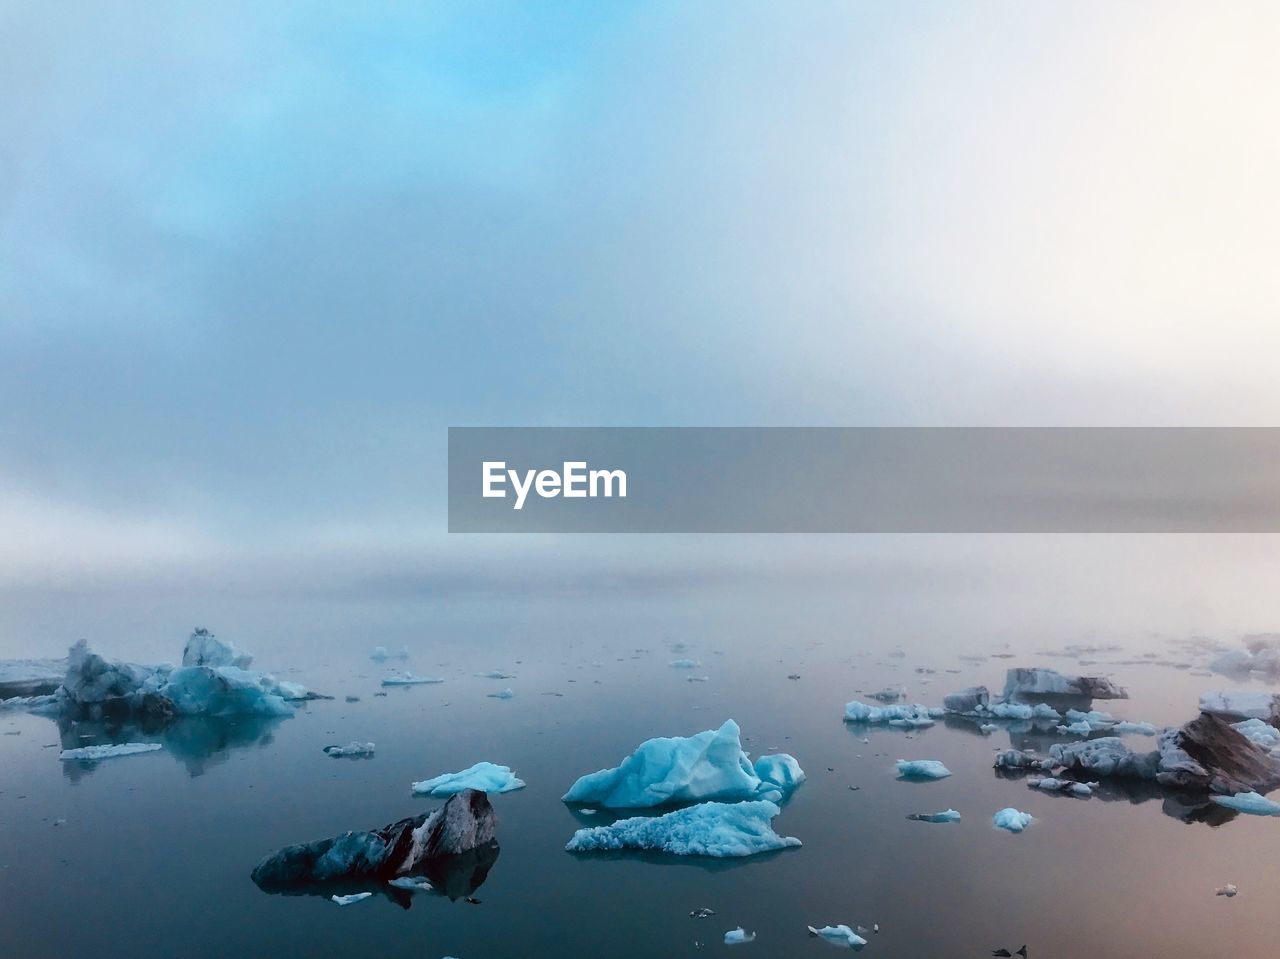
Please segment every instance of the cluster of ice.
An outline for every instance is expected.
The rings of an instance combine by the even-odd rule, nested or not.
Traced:
[[[739,726],[729,719],[717,730],[708,730],[689,737],[656,738],[645,741],[617,767],[588,774],[577,780],[563,797],[563,801],[615,808],[645,808],[669,804],[711,800],[730,801],[760,799],[781,800],[787,791],[805,778],[794,758],[784,754],[762,757],[753,765],[741,745]]]
[[[844,715],[844,722],[878,725],[887,725],[902,728],[920,728],[930,726],[944,715],[944,710],[916,704],[899,704],[880,706],[872,706],[856,701],[847,703]]]
[[[1118,737],[1105,737],[1096,739],[1065,744],[1056,744],[1050,747],[1050,758],[1056,766],[1090,772],[1100,776],[1148,779],[1155,780],[1159,771],[1160,761],[1160,752],[1136,753],[1131,750]]]
[[[995,827],[1016,833],[1020,833],[1037,820],[1028,813],[1019,811],[1012,807],[1007,807],[995,813],[992,820]]]
[[[417,795],[450,796],[469,789],[490,793],[504,793],[524,788],[526,783],[515,776],[510,767],[483,761],[459,772],[449,773],[411,784],[412,792]]]
[[[945,778],[953,774],[942,762],[935,760],[897,760],[896,767],[900,777],[906,779],[926,779],[933,780]]]
[[[733,945],[749,943],[756,939],[756,932],[747,933],[743,927],[739,927],[724,934],[724,943],[727,945]]]
[[[849,926],[845,924],[823,926],[822,928],[808,927],[810,935],[820,938],[834,945],[856,948],[867,945],[867,940],[860,936]]]
[[[330,745],[323,748],[323,752],[330,757],[368,757],[375,754],[375,743],[353,741],[345,746]]]
[[[1075,696],[1093,699],[1128,699],[1128,692],[1105,677],[1068,675],[1047,668],[1014,668],[1007,671],[1003,699],[1008,700],[1039,695],[1052,695]]]
[[[564,848],[574,852],[629,849],[659,851],[681,856],[740,857],[802,845],[798,838],[781,836],[772,829],[771,822],[781,811],[776,804],[765,799],[735,803],[705,802],[655,817],[636,817],[619,820],[609,825],[579,829]]]
[[[1018,720],[1023,721],[1039,719],[1046,720],[1058,720],[1062,718],[1058,710],[1046,703],[1031,704],[1012,702],[999,702],[991,705],[985,710],[978,713],[979,716],[988,716],[999,719]]]
[[[384,678],[381,682],[383,687],[434,684],[440,684],[444,682],[442,678],[418,676],[407,672],[404,672]]]
[[[1274,816],[1280,816],[1280,804],[1270,800],[1258,793],[1252,791],[1227,796],[1215,795],[1210,797],[1212,801],[1222,806],[1253,815]]]
[[[990,702],[990,694],[986,686],[972,686],[944,697],[944,710],[949,713],[964,715],[976,715],[986,710]]]
[[[64,761],[95,761],[156,751],[162,749],[162,744],[156,743],[123,743],[125,744],[94,745],[62,750],[59,758]]]
[[[1227,691],[1219,690],[1206,693],[1200,697],[1200,711],[1231,719],[1243,719],[1280,720],[1280,696],[1269,692],[1259,691]]]
[[[1067,793],[1084,798],[1092,796],[1094,789],[1099,787],[1100,783],[1086,783],[1049,777],[1030,778],[1026,781],[1028,786],[1047,792],[1056,792]]]
[[[950,808],[944,811],[936,813],[914,813],[907,816],[908,820],[921,821],[931,823],[942,823],[959,822],[961,819],[961,814],[957,811]]]

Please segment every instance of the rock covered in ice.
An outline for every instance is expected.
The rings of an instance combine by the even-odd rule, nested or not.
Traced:
[[[1016,833],[1020,833],[1037,820],[1028,813],[1020,811],[1012,807],[1007,807],[995,813],[992,820],[995,827]]]
[[[761,769],[768,776],[788,775],[798,783],[804,775],[791,756],[762,757],[754,768],[741,746],[739,726],[732,720],[728,720],[717,730],[708,730],[689,737],[654,738],[643,743],[617,767],[588,774],[577,780],[563,797],[565,802],[595,805],[611,808],[643,808],[686,802],[717,800],[781,799],[786,791],[783,785],[761,776]]]
[[[945,714],[942,709],[929,708],[919,704],[899,704],[880,706],[872,706],[856,701],[847,703],[844,715],[844,722],[889,725],[911,728],[931,726]]]
[[[1128,699],[1128,692],[1105,677],[1068,675],[1046,668],[1012,668],[1007,671],[1004,695],[1005,700],[1038,695],[1059,695],[1084,697],[1094,699]]]
[[[64,761],[94,761],[140,754],[159,750],[163,748],[161,743],[126,743],[122,744],[94,745],[62,750],[59,758]]]
[[[1038,789],[1047,792],[1055,792],[1066,793],[1084,798],[1091,796],[1094,789],[1098,787],[1099,783],[1085,783],[1069,780],[1065,780],[1052,777],[1044,777],[1042,778],[1029,778],[1026,782],[1029,787]]]
[[[739,927],[724,934],[724,943],[727,945],[733,945],[749,943],[756,939],[756,932],[747,933],[743,927]]]
[[[253,659],[252,655],[240,649],[233,643],[216,638],[214,634],[203,628],[198,628],[193,631],[183,650],[182,666],[207,666],[218,667],[229,666],[244,670],[248,669]]]
[[[770,824],[780,811],[777,805],[767,799],[734,803],[704,802],[655,817],[642,816],[619,820],[609,825],[585,828],[576,831],[566,846],[567,851],[580,852],[629,849],[658,851],[680,856],[741,857],[801,845],[799,838],[779,836]]]
[[[381,682],[383,687],[434,684],[440,684],[444,682],[442,678],[418,676],[407,672],[385,677]]]
[[[470,789],[491,793],[503,793],[524,788],[526,783],[515,776],[510,767],[482,761],[462,771],[444,774],[427,780],[411,783],[412,793],[419,795],[448,796]]]
[[[375,754],[375,743],[353,741],[345,746],[333,745],[325,746],[322,752],[331,757],[368,757]]]
[[[1212,801],[1222,806],[1253,815],[1274,816],[1280,816],[1280,804],[1270,800],[1257,792],[1251,791],[1232,795],[1215,795],[1210,797]]]
[[[1105,737],[1096,739],[1066,744],[1056,744],[1050,747],[1050,759],[1053,764],[1070,770],[1092,773],[1099,776],[1133,778],[1154,780],[1159,772],[1159,756],[1158,752],[1134,753],[1117,737]]]
[[[944,823],[959,822],[961,819],[961,814],[957,811],[950,808],[942,812],[925,814],[917,813],[910,814],[906,817],[910,820],[932,823]]]
[[[67,658],[29,658],[0,661],[0,700],[37,697],[53,693],[62,682],[67,670]]]
[[[860,936],[849,926],[845,924],[838,924],[816,928],[812,926],[807,927],[810,935],[824,940],[834,945],[843,946],[851,948],[861,947],[867,945],[867,940]]]
[[[949,713],[964,715],[975,715],[986,709],[990,702],[990,696],[988,688],[982,685],[969,687],[944,697],[944,710]]]
[[[1237,720],[1254,718],[1269,722],[1280,721],[1280,698],[1273,693],[1262,691],[1231,691],[1219,690],[1206,693],[1200,697],[1200,711],[1214,715]]]
[[[909,761],[899,759],[895,764],[900,777],[906,779],[925,779],[934,780],[948,777],[953,774],[942,762],[935,760],[917,760]]]
[[[359,878],[390,878],[411,874],[430,861],[471,851],[495,841],[497,820],[486,793],[474,791],[465,791],[450,798],[441,809],[404,819],[376,830],[348,832],[336,837],[286,847],[267,857],[253,870],[252,878],[261,888],[267,888]]]

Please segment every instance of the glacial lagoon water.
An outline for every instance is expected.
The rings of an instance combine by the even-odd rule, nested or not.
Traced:
[[[1115,628],[1044,610],[1045,628],[1033,633],[1034,610],[1003,618],[997,601],[952,623],[910,589],[870,600],[825,587],[807,591],[756,589],[680,595],[555,596],[497,603],[486,599],[331,616],[257,607],[203,624],[256,653],[256,666],[333,695],[284,720],[189,721],[159,732],[68,726],[23,713],[0,712],[0,940],[11,957],[181,957],[649,957],[740,950],[753,957],[825,956],[833,946],[807,936],[806,925],[879,926],[865,953],[885,957],[981,957],[1000,947],[1063,959],[1149,955],[1271,957],[1280,938],[1280,821],[1188,805],[1154,788],[1105,786],[1091,800],[1043,793],[991,769],[993,752],[1012,746],[1046,749],[1058,738],[1002,729],[989,735],[960,720],[912,732],[842,723],[844,704],[889,686],[903,688],[908,701],[940,706],[943,694],[979,682],[998,688],[1011,664],[1105,673],[1130,689],[1131,700],[1095,704],[1126,719],[1174,725],[1193,716],[1200,692],[1242,683],[1200,675],[1206,658],[1189,643],[1193,630]],[[734,718],[750,753],[792,752],[809,775],[773,824],[804,847],[732,862],[640,854],[572,855],[562,847],[576,828],[610,820],[568,809],[559,798],[579,774],[616,764],[646,737],[696,733]],[[501,850],[476,889],[460,881],[444,895],[376,896],[342,908],[320,896],[265,894],[248,877],[258,860],[282,845],[382,825],[442,802],[410,794],[410,783],[481,761],[508,764],[529,786],[495,798]],[[178,658],[183,640],[178,610],[165,610],[143,640],[119,624],[91,641],[107,654],[152,661]],[[162,741],[164,750],[92,764],[59,762],[58,748],[126,740]],[[439,685],[384,689],[378,681],[401,663],[375,664],[368,654],[377,645],[411,650],[405,668],[446,679]],[[894,771],[897,759],[941,759],[954,775],[935,782],[901,782]],[[1021,835],[994,829],[991,814],[1007,805],[1032,813],[1037,821]],[[322,747],[356,740],[377,743],[373,759],[331,759]],[[952,808],[961,822],[930,824],[906,817]],[[724,933],[740,926],[757,937],[727,948]],[[1055,656],[1072,642],[1107,649]],[[1233,899],[1213,895],[1227,882],[1240,889]],[[683,657],[701,664],[693,671],[668,665]],[[487,695],[506,686],[516,694],[506,701]],[[2,653],[47,654],[58,650],[25,648]],[[510,679],[481,678],[492,669],[514,674]]]

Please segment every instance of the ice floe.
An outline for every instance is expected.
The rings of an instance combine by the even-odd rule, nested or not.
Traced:
[[[330,900],[340,906],[347,906],[371,897],[374,894],[370,892],[362,892],[348,895],[331,895]]]
[[[383,687],[437,684],[443,683],[445,679],[434,677],[424,677],[405,672],[384,678],[381,682]]]
[[[910,814],[906,817],[910,820],[932,823],[948,823],[961,821],[961,814],[957,811],[953,809],[949,809],[936,813],[916,813]]]
[[[1020,833],[1037,820],[1028,813],[1020,811],[1012,807],[1007,807],[995,813],[992,820],[995,827],[1016,833]]]
[[[1233,719],[1243,719],[1280,720],[1280,697],[1273,693],[1261,691],[1234,691],[1218,690],[1205,693],[1200,698],[1200,708],[1202,712]]]
[[[434,888],[431,882],[424,877],[418,876],[403,876],[390,880],[387,884],[395,888],[411,891],[430,891]]]
[[[486,694],[488,698],[492,698],[505,700],[514,698],[515,694],[511,688],[505,688],[499,691]]]
[[[62,750],[59,758],[64,761],[94,761],[127,756],[156,751],[164,747],[159,743],[122,743],[124,744],[94,745]]]
[[[1257,792],[1245,792],[1227,796],[1215,795],[1210,797],[1212,801],[1222,806],[1253,815],[1272,816],[1280,816],[1280,804],[1268,799]]]
[[[701,666],[701,662],[690,659],[684,658],[671,661],[669,664],[671,668],[682,669],[695,669]]]
[[[789,784],[775,782],[774,778],[787,778],[797,784],[805,775],[793,758],[784,754],[761,757],[754,766],[741,746],[740,729],[733,720],[728,720],[717,730],[708,730],[689,737],[654,738],[644,742],[618,766],[589,774],[578,779],[563,797],[563,801],[615,808],[644,808],[676,803],[716,800],[782,799]]]
[[[369,757],[375,754],[375,744],[371,742],[363,742],[353,741],[345,746],[333,745],[325,746],[322,752],[331,757]]]
[[[1025,783],[1031,788],[1035,788],[1047,792],[1056,792],[1069,794],[1084,798],[1092,796],[1093,790],[1099,787],[1100,783],[1086,783],[1049,777],[1041,778],[1028,778]]]
[[[853,700],[846,705],[844,716],[845,722],[875,725],[888,725],[903,728],[921,728],[934,725],[936,721],[944,715],[944,709],[931,708],[918,704],[899,704],[880,706],[873,706]]]
[[[934,780],[948,777],[953,774],[943,763],[937,760],[915,760],[909,761],[900,759],[895,763],[899,776],[904,779],[921,779]]]
[[[433,778],[411,783],[412,793],[419,795],[450,796],[468,789],[472,789],[490,793],[504,793],[524,788],[526,783],[514,775],[510,767],[482,761],[462,771],[444,774]]]
[[[810,935],[824,940],[834,945],[843,946],[852,948],[865,946],[867,941],[846,924],[838,924],[816,928],[812,926],[807,927]]]
[[[724,934],[724,943],[727,945],[735,945],[753,942],[756,938],[756,932],[747,933],[743,927],[739,927]]]
[[[629,849],[658,851],[680,856],[741,857],[802,845],[798,838],[781,836],[772,829],[771,821],[781,812],[776,804],[765,799],[735,803],[705,802],[655,817],[640,816],[620,820],[608,825],[586,828],[576,831],[565,847],[567,851],[580,852]]]

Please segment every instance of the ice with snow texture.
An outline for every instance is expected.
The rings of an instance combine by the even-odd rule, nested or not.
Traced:
[[[337,758],[342,757],[360,758],[373,756],[375,752],[375,744],[371,742],[363,742],[353,741],[345,746],[333,745],[326,746],[323,750],[326,755]]]
[[[162,744],[156,743],[123,743],[125,744],[94,745],[62,750],[59,758],[64,761],[94,761],[127,756],[156,751],[162,749]]]
[[[688,802],[712,800],[729,801],[758,799],[781,800],[787,791],[805,777],[796,760],[784,754],[761,757],[754,766],[742,748],[739,726],[730,718],[717,730],[708,730],[689,737],[654,738],[644,742],[618,766],[579,777],[564,796],[562,801],[614,808],[644,808]]]
[[[1252,815],[1271,816],[1280,816],[1280,805],[1275,802],[1256,792],[1246,792],[1228,796],[1214,795],[1209,798],[1214,802],[1228,808]]]
[[[906,779],[935,780],[945,778],[953,774],[942,762],[935,760],[897,760],[896,767],[900,778]]]
[[[830,925],[818,928],[809,925],[808,930],[811,935],[822,939],[834,945],[853,948],[867,945],[867,940],[860,936],[849,926],[845,924],[834,925]]]
[[[436,684],[440,684],[444,682],[443,678],[429,677],[422,677],[407,673],[404,673],[387,677],[381,681],[381,685],[385,687],[390,686],[402,686]]]
[[[524,788],[526,783],[515,776],[510,767],[482,761],[462,771],[444,774],[427,780],[411,783],[412,792],[417,795],[450,796],[468,789],[489,793],[504,793]]]
[[[1014,833],[1020,833],[1037,820],[1029,814],[1011,807],[1007,807],[995,813],[992,820],[995,827]]]
[[[777,805],[767,799],[734,803],[705,802],[655,817],[641,816],[619,820],[609,825],[585,828],[576,831],[565,847],[570,852],[581,852],[633,849],[664,852],[672,855],[723,858],[743,857],[802,845],[798,838],[781,836],[772,829],[771,820],[781,812]]]
[[[749,943],[756,939],[756,933],[747,933],[743,927],[739,927],[724,934],[724,943],[727,945],[733,945]]]
[[[843,721],[851,723],[863,723],[871,725],[886,725],[909,728],[920,728],[930,726],[945,714],[943,709],[931,708],[918,704],[900,704],[880,706],[872,706],[856,701],[847,703]]]

